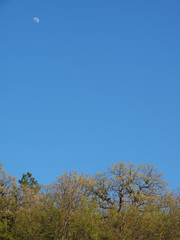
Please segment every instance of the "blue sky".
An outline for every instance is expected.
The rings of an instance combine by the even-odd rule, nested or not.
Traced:
[[[5,163],[5,169],[10,173],[19,177],[25,172],[30,171],[33,175],[41,183],[47,184],[51,182],[64,171],[78,169],[92,174],[103,170],[114,162],[120,161],[131,162],[138,164],[151,163],[164,173],[166,179],[171,183],[171,187],[178,187],[180,180],[179,172],[180,164],[180,49],[180,0],[125,1],[93,0],[89,1],[77,0],[62,1],[58,0],[50,1],[0,0],[0,138],[0,162]],[[39,24],[32,21],[37,16],[40,20]]]

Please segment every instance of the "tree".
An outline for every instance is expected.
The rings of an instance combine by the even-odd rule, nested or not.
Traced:
[[[14,223],[16,207],[16,186],[17,188],[16,180],[15,178],[5,172],[2,167],[4,165],[0,163],[0,239],[12,239],[13,223]]]
[[[160,195],[165,191],[167,183],[163,179],[161,173],[158,173],[157,169],[151,165],[136,165],[131,163],[127,164],[123,162],[119,162],[109,167],[107,172],[101,173],[97,173],[93,178],[94,184],[91,185],[92,194],[96,197],[99,202],[100,207],[103,209],[110,209],[115,208],[119,212],[128,204],[134,205],[140,208],[142,206],[146,204],[150,199],[152,202],[155,196]]]
[[[5,172],[0,164],[0,240],[42,240],[46,239],[51,240],[55,239],[68,240],[142,240],[165,240],[170,239],[175,240],[180,239],[180,196],[178,192],[169,192],[166,182],[163,179],[161,174],[152,165],[135,165],[131,163],[118,162],[109,167],[107,171],[95,174],[93,177],[83,174],[79,175],[77,171],[73,172],[67,172],[58,177],[56,181],[48,186],[44,186],[40,189],[39,185],[30,173],[24,174],[18,185],[15,178]]]
[[[57,182],[56,182],[50,187],[53,198],[54,203],[57,209],[59,220],[58,218],[57,225],[55,231],[57,237],[62,237],[62,240],[64,239],[68,239],[70,232],[70,224],[73,218],[74,212],[78,210],[83,204],[86,199],[86,195],[85,193],[86,189],[85,187],[86,177],[84,176],[79,176],[76,170],[75,172],[69,173],[67,172],[61,176],[57,178]]]
[[[28,172],[26,173],[28,174],[23,174],[22,178],[19,180],[19,182],[21,186],[25,186],[31,189],[34,189],[39,187],[39,185],[37,181],[33,176],[32,178],[32,174]]]

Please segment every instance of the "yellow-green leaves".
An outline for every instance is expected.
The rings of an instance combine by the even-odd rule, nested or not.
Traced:
[[[24,174],[18,186],[15,178],[5,172],[0,164],[0,239],[5,240],[92,240],[171,240],[180,238],[180,210],[179,206],[180,200],[178,191],[170,193],[160,173],[152,165],[137,165],[130,163],[118,162],[109,167],[107,171],[96,173],[93,177],[85,174],[80,174],[76,171],[72,172],[67,172],[58,177],[56,181],[47,186],[39,186],[31,174]]]

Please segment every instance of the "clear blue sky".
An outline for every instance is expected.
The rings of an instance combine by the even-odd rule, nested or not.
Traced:
[[[0,0],[0,162],[5,163],[5,169],[10,173],[19,177],[25,172],[30,171],[40,183],[48,184],[64,171],[78,169],[92,174],[103,170],[114,162],[121,161],[137,163],[150,163],[154,165],[165,174],[165,178],[171,183],[171,187],[179,187],[180,177],[179,173],[180,165],[180,0],[174,0],[140,0],[113,1],[101,0],[56,0],[52,1],[44,0]],[[37,17],[41,20],[39,24],[33,22],[33,17]]]

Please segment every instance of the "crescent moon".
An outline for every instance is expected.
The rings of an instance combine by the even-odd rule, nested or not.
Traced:
[[[34,22],[39,23],[40,21],[38,17],[34,17],[33,20]]]

